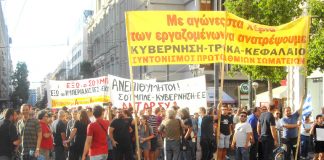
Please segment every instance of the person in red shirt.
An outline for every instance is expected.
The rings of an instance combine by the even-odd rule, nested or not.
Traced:
[[[102,118],[104,114],[103,115],[104,109],[100,106],[95,106],[93,110],[93,114],[96,119],[97,120],[93,122],[88,125],[87,130],[87,136],[83,153],[82,160],[86,160],[87,153],[89,155],[90,159],[91,160],[104,160],[108,157],[108,153],[107,134],[109,125],[109,121],[105,120]]]
[[[40,126],[42,131],[42,138],[40,146],[40,154],[44,156],[47,159],[51,158],[49,156],[50,151],[53,149],[53,141],[52,132],[49,127],[48,125],[49,121],[49,117],[48,113],[44,110],[40,111],[39,110],[37,117],[39,121]]]

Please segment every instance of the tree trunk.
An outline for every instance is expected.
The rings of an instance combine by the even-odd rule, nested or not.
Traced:
[[[273,86],[272,88],[272,83],[270,79],[266,80],[268,81],[268,85],[269,97],[269,103],[270,105],[273,104],[273,94],[272,90]]]

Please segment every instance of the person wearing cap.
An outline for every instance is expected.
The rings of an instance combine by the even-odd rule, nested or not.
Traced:
[[[44,156],[46,160],[48,160],[50,158],[49,155],[50,152],[53,148],[53,139],[51,130],[48,125],[48,123],[50,119],[48,113],[44,110],[42,110],[38,112],[37,117],[39,121],[40,126],[42,131],[42,138],[40,146],[40,154]]]

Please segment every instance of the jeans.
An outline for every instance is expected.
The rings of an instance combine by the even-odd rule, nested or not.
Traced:
[[[165,139],[164,142],[165,156],[165,160],[177,160],[179,159],[180,149],[180,140],[169,140]]]
[[[308,153],[309,149],[308,149],[310,141],[310,136],[307,136],[301,135],[301,156],[306,157],[308,157]]]
[[[273,155],[274,144],[274,140],[271,136],[271,138],[268,136],[265,136],[261,137],[261,143],[263,144],[262,147],[262,158],[260,159],[265,160],[272,160],[274,156]]]
[[[106,160],[108,156],[107,154],[100,154],[102,155],[90,156],[90,160]]]
[[[249,148],[246,149],[245,147],[237,147],[235,150],[235,160],[249,160]]]
[[[257,156],[258,142],[257,141],[253,144],[251,144],[249,154],[249,159],[252,160],[257,160]]]
[[[287,150],[285,154],[285,159],[290,160],[291,158],[291,151],[293,151],[293,157],[297,156],[296,155],[296,150],[297,138],[283,138],[283,144],[285,144],[287,148]],[[299,157],[298,154],[297,157]]]

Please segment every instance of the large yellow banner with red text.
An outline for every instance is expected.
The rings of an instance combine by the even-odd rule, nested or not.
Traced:
[[[198,64],[217,63],[222,62],[232,64],[259,65],[266,66],[300,66],[306,63],[305,57],[307,53],[307,46],[309,35],[310,17],[303,17],[289,23],[278,26],[268,26],[254,23],[241,18],[227,12],[205,11],[131,11],[126,13],[126,24],[128,48],[129,62],[130,66],[158,65],[173,64]]]

